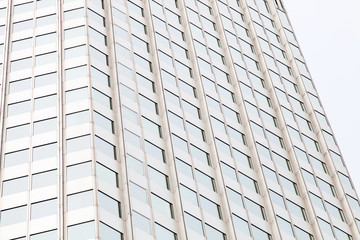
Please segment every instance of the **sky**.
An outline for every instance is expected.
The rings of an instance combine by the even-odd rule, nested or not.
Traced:
[[[284,6],[287,11],[296,36],[323,106],[337,141],[356,190],[360,195],[360,156],[359,152],[360,148],[360,106],[360,76],[359,72],[360,68],[360,0],[355,0],[282,0]]]

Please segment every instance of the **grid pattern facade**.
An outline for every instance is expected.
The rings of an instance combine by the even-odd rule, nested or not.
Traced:
[[[313,240],[324,239],[351,240],[360,239],[360,209],[358,199],[293,32],[280,0],[5,0],[0,2],[0,75],[1,81],[0,116],[1,157],[0,174],[0,239],[26,240],[147,239],[167,240],[188,239],[228,240],[239,239],[269,240],[286,239]]]

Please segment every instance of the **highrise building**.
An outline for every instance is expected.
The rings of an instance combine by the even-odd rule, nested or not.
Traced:
[[[0,239],[5,240],[85,240],[90,239],[225,240],[276,240],[280,239],[319,240],[360,240],[360,209],[358,199],[295,37],[280,0],[5,0],[0,3],[0,56],[1,76],[0,121],[1,130],[0,213]]]

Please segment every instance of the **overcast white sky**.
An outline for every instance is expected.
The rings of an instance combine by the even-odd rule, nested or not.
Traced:
[[[355,186],[359,195],[360,193],[360,159],[359,155],[360,147],[360,76],[359,72],[360,68],[360,0],[282,0],[284,4],[298,40],[326,113]]]

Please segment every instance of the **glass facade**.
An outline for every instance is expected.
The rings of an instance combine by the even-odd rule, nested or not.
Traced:
[[[156,239],[161,240],[194,239],[222,240],[329,239],[349,240],[360,239],[360,205],[356,193],[285,11],[280,0],[108,0],[2,0],[0,4],[0,123],[1,127],[0,216],[0,239],[63,239],[67,240],[106,239]]]

